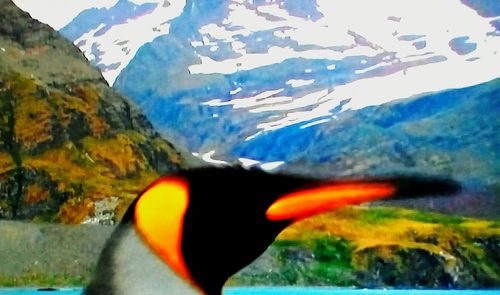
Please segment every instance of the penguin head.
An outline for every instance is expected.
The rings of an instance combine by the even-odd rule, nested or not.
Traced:
[[[131,222],[145,244],[182,278],[205,294],[220,294],[223,286],[228,278],[260,256],[274,240],[279,233],[293,222],[322,212],[344,206],[383,198],[396,194],[398,189],[391,181],[324,181],[294,176],[274,175],[260,171],[228,168],[212,168],[184,171],[172,176],[163,177],[151,184],[132,204],[124,217],[123,222]]]

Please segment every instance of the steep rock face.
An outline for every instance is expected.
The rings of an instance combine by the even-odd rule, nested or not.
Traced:
[[[91,67],[76,47],[46,25],[32,19],[8,0],[0,0],[0,135],[0,218],[59,221],[69,223],[91,222],[112,223],[143,188],[158,176],[174,171],[185,165],[185,160],[175,148],[156,133],[148,121],[129,101],[112,90],[106,83],[97,69]]]

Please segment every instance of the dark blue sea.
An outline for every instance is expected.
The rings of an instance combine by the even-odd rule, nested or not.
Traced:
[[[254,287],[250,288],[226,288],[223,293],[225,295],[328,295],[407,295],[405,294],[414,295],[500,295],[500,289],[496,290],[414,290],[410,289],[404,290],[391,290],[379,289],[375,290],[371,289],[350,289],[328,288],[293,288],[289,287],[285,288],[271,288],[265,287],[257,288]],[[34,289],[0,289],[0,295],[7,295],[81,295],[81,289],[66,289],[46,291],[42,291]]]

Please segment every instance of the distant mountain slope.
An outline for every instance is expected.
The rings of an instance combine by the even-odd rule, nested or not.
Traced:
[[[169,21],[181,14],[185,1],[181,0],[172,1],[158,0],[137,2],[125,0],[120,0],[111,8],[89,9],[81,12],[75,19],[60,30],[61,34],[73,41],[86,55],[93,64],[99,67],[107,81],[112,85],[115,79],[134,57],[138,49],[146,43],[152,42],[158,36],[168,34],[170,25]]]
[[[500,138],[497,130],[500,130],[500,78],[489,82],[467,88],[448,90],[394,103],[366,108],[356,112],[350,112],[338,117],[336,124],[318,125],[303,129],[291,127],[288,131],[280,130],[271,137],[257,138],[254,142],[237,144],[238,153],[242,153],[251,158],[257,154],[266,154],[265,161],[272,161],[278,158],[286,158],[289,163],[281,168],[301,173],[313,172],[326,176],[375,175],[407,174],[412,173],[447,176],[462,182],[463,192],[454,198],[437,199],[430,202],[426,200],[414,200],[404,205],[419,208],[430,208],[448,213],[497,218],[500,211],[500,197],[499,193],[500,175]],[[282,154],[277,149],[273,150],[272,146],[281,145],[288,142],[293,146],[293,152]]]
[[[111,7],[84,11],[60,31],[85,52],[88,59],[101,69],[114,88],[130,97],[138,104],[161,134],[204,159],[259,166],[272,164],[268,167],[316,175],[338,176],[422,173],[446,175],[460,180],[465,186],[464,193],[451,201],[426,202],[427,206],[447,212],[496,217],[500,209],[499,182],[500,140],[495,131],[500,129],[498,96],[500,71],[497,55],[500,39],[498,22],[500,2],[468,1],[433,2],[431,11],[418,1],[386,6],[363,2],[363,14],[356,3],[343,1],[240,1],[236,0],[206,1],[195,0],[177,1],[150,0],[142,1],[121,0]]]
[[[57,221],[68,223],[93,222],[110,223],[144,187],[161,174],[169,173],[185,166],[185,160],[173,146],[158,135],[144,116],[128,101],[109,87],[98,70],[92,67],[77,48],[49,27],[34,20],[26,13],[20,10],[9,0],[0,0],[0,125],[0,218],[15,219]]]
[[[497,25],[498,3],[459,1],[432,3],[430,11],[419,1],[390,5],[363,3],[363,14],[355,2],[321,0],[311,1],[244,1],[234,0],[206,1],[194,0],[178,1],[148,0],[144,1],[120,0],[113,7],[84,10],[60,32],[80,47],[90,61],[99,67],[110,84],[133,99],[143,110],[159,131],[191,151],[202,153],[223,149],[234,142],[250,141],[261,136],[275,137],[272,132],[293,125],[306,128],[312,124],[336,125],[334,116],[346,110],[359,110],[365,107],[447,89],[468,87],[500,77],[496,53],[500,40]],[[196,130],[198,136],[184,137],[185,130]],[[265,153],[255,159],[264,161]]]

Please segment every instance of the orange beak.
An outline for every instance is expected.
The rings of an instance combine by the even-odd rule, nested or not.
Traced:
[[[318,187],[294,192],[283,196],[273,203],[266,212],[266,217],[270,220],[276,221],[283,220],[297,220],[327,211],[340,208],[349,205],[378,200],[392,196],[396,192],[396,188],[390,183],[378,182],[352,182],[348,183],[342,183],[328,184]]]

